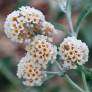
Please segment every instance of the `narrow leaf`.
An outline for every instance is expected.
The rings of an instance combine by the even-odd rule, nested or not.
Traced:
[[[83,21],[90,12],[92,12],[92,6],[88,6],[84,9],[83,10],[79,16],[76,23],[75,28],[76,33],[78,34],[80,28]]]
[[[20,84],[18,80],[11,72],[4,64],[3,61],[0,61],[0,71],[12,84],[16,87],[18,87]]]

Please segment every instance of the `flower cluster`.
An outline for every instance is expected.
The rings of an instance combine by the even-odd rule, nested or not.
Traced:
[[[16,11],[15,11],[8,15],[6,20],[5,24],[4,28],[5,26],[5,32],[8,37],[9,38],[14,41],[17,42],[22,43],[26,41],[27,40],[31,40],[33,37],[39,33],[39,34],[43,34],[45,32],[47,34],[50,32],[48,31],[53,31],[54,33],[54,26],[52,30],[52,26],[51,29],[49,25],[51,25],[51,24],[45,21],[45,17],[44,16],[39,10],[32,8],[31,8],[28,6],[25,7],[18,8],[20,9]]]
[[[51,36],[54,32],[55,34],[55,29],[53,25],[50,23],[46,21],[44,16],[39,10],[32,8],[28,6],[24,7],[19,8],[19,10],[13,12],[7,16],[7,18],[5,22],[5,32],[8,38],[10,38],[12,41],[20,43],[24,43],[25,45],[26,45],[26,49],[27,53],[25,57],[22,58],[18,65],[18,69],[17,74],[18,77],[23,80],[23,84],[27,85],[28,86],[36,86],[42,84],[42,80],[45,76],[44,72],[47,68],[48,61],[49,62],[53,63],[55,61],[57,53],[57,48],[50,42],[52,41]],[[27,41],[27,44],[25,44],[26,43]]]
[[[32,57],[31,59],[30,55],[25,55],[27,56],[23,57],[18,65],[18,69],[17,74],[18,77],[23,80],[23,84],[29,86],[36,86],[37,84],[37,86],[42,84],[42,81],[45,76],[45,75],[40,65],[39,64],[35,64],[35,62],[33,62]]]
[[[56,58],[57,52],[57,48],[49,42],[49,40],[47,36],[42,35],[38,35],[36,36],[35,36],[33,40],[26,46],[27,55],[21,59],[21,60],[18,65],[18,67],[17,76],[21,79],[23,79],[23,84],[27,85],[28,86],[34,86],[38,85],[37,86],[42,84],[43,77],[44,78],[46,77],[43,75],[46,75],[45,72],[44,72],[47,67],[48,62],[51,61],[52,64]]]
[[[63,66],[70,69],[76,69],[77,65],[78,63],[78,65],[82,65],[86,63],[84,62],[87,62],[88,58],[88,55],[89,51],[87,45],[84,43],[80,41],[82,40],[78,40],[74,37],[67,37],[69,38],[65,38],[64,40],[60,45],[59,52],[61,56],[61,57],[64,61],[64,62]]]
[[[28,6],[22,7],[18,9],[20,10],[15,11],[8,15],[4,25],[5,29],[5,32],[8,38],[9,38],[13,41],[18,43],[22,43],[26,45],[25,47],[26,53],[27,51],[26,56],[21,59],[18,65],[17,76],[22,80],[24,85],[31,86],[36,86],[41,85],[46,76],[46,70],[50,62],[52,65],[57,58],[57,48],[54,44],[53,46],[52,37],[55,32],[56,34],[56,30],[52,24],[46,21],[44,16],[39,10],[32,8]],[[81,42],[81,40],[78,40],[74,37],[67,37],[69,38],[65,38],[63,42],[60,45],[59,50],[59,54],[64,62],[63,67],[64,65],[64,68],[72,69],[76,69],[77,65],[82,65],[86,63],[88,59],[88,55],[89,51],[88,48],[85,43]],[[63,5],[61,8],[65,9],[66,7],[66,2],[63,1],[65,0],[62,0],[63,4]],[[29,42],[26,44],[24,43]]]
[[[26,49],[29,54],[30,52],[30,54],[34,60],[34,62],[41,64],[45,69],[46,67],[46,66],[50,60],[52,64],[54,61],[55,61],[57,53],[57,49],[56,46],[52,45],[49,41],[48,37],[46,36],[41,35],[37,35],[29,45],[27,45]]]

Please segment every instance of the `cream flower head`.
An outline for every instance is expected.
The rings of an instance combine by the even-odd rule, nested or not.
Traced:
[[[32,8],[28,6],[23,7],[25,6],[22,7],[18,9],[20,10],[14,11],[10,14],[8,15],[6,20],[5,22],[4,29],[5,27],[5,32],[8,37],[9,38],[14,41],[17,42],[22,43],[26,40],[30,40],[29,39],[31,40],[34,35],[36,35],[36,34],[41,32],[41,29],[43,25],[44,20],[45,22],[45,18],[44,16],[39,10]]]
[[[40,65],[35,63],[35,61],[34,63],[30,55],[27,55],[21,59],[18,65],[18,67],[17,74],[18,78],[22,79],[24,85],[31,86],[40,86],[42,83],[43,79],[45,76],[45,75]]]
[[[29,53],[31,55],[35,62],[39,63],[40,64],[44,67],[46,68],[46,67],[49,62],[53,63],[55,61],[57,53],[57,49],[56,46],[55,46],[49,42],[49,40],[47,36],[39,35],[37,35],[30,44],[26,46],[27,53]]]
[[[66,38],[65,38],[63,42],[60,44],[59,53],[60,54],[62,59],[64,62],[63,66],[67,68],[74,69],[76,69],[78,63],[78,65],[81,65],[86,64],[84,63],[88,61],[88,55],[89,51],[87,45],[83,42],[80,40],[78,40],[74,37],[68,37]]]

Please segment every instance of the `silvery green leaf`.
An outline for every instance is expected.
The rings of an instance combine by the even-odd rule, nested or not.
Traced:
[[[60,9],[64,12],[66,12],[67,0],[58,0],[58,2]]]

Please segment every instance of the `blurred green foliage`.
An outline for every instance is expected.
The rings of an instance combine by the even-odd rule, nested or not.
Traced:
[[[22,6],[29,5],[29,0],[18,0],[18,1],[15,8],[16,10]]]

